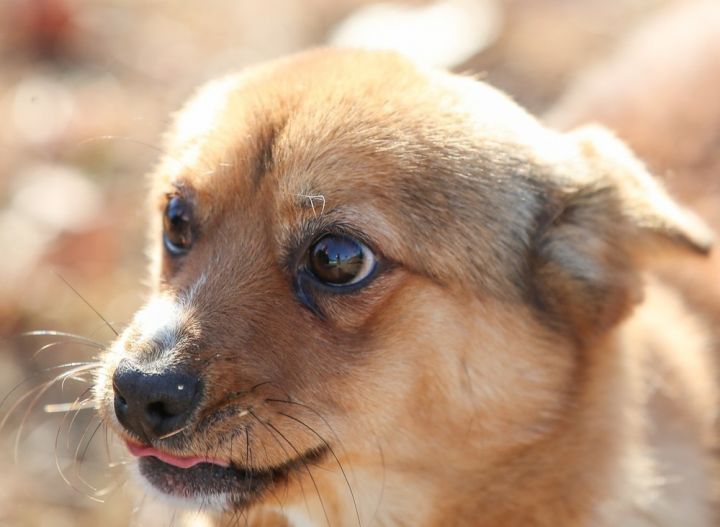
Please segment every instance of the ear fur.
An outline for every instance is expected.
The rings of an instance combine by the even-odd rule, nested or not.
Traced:
[[[695,215],[677,205],[624,144],[603,128],[593,126],[580,129],[568,135],[577,150],[577,163],[573,163],[572,173],[554,192],[554,210],[536,236],[534,270],[537,300],[543,314],[548,314],[581,341],[604,332],[624,318],[641,297],[640,262],[644,256],[661,248],[682,247],[704,255],[711,249],[712,233]]]
[[[710,251],[713,241],[712,231],[694,214],[678,205],[665,191],[657,180],[650,175],[644,166],[624,144],[607,130],[599,126],[589,126],[578,129],[570,134],[577,144],[582,158],[588,166],[591,178],[604,178],[616,189],[623,213],[633,226],[639,229],[645,239],[651,238],[655,241],[669,241],[683,246],[701,254],[706,254]]]

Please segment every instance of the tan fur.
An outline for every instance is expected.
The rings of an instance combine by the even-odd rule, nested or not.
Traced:
[[[658,284],[643,304],[643,264],[651,255],[708,251],[711,235],[698,219],[675,205],[619,141],[598,128],[563,134],[546,129],[502,94],[475,80],[424,70],[391,53],[319,50],[266,65],[207,86],[181,113],[167,143],[169,154],[154,173],[154,302],[164,298],[181,312],[161,347],[153,341],[151,307],[139,314],[108,355],[95,389],[103,417],[124,436],[112,413],[112,371],[123,356],[181,364],[201,374],[207,388],[195,423],[221,409],[231,392],[260,419],[252,424],[251,457],[246,456],[246,436],[232,433],[253,422],[249,414],[182,431],[190,446],[179,452],[161,439],[156,446],[181,456],[208,452],[243,466],[271,467],[328,442],[337,457],[326,455],[265,494],[245,514],[259,525],[263,510],[274,510],[295,525],[325,525],[356,526],[355,497],[361,525],[464,526],[713,526],[712,428],[718,394],[702,323],[689,315],[674,291]],[[300,304],[292,288],[293,254],[330,223],[351,226],[388,265],[365,287],[351,294],[319,294],[316,299],[322,318]],[[200,233],[181,265],[162,254],[159,219],[169,197],[179,192],[194,203]],[[271,400],[289,398],[304,405],[282,405]],[[281,429],[284,442],[259,420]]]

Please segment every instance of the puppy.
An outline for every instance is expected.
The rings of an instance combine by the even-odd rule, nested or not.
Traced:
[[[693,214],[677,206],[624,145],[604,129],[590,127],[562,134],[545,128],[503,94],[475,80],[424,69],[392,53],[318,49],[208,84],[179,114],[167,142],[167,155],[153,175],[153,296],[107,353],[94,390],[100,414],[134,453],[141,478],[162,495],[243,518],[249,525],[346,526],[716,526],[712,489],[718,478],[711,455],[718,390],[705,330],[674,291],[643,271],[648,261],[686,253],[702,256],[710,252],[711,232]]]

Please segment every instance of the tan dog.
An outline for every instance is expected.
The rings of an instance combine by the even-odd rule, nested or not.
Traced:
[[[129,444],[143,477],[162,493],[222,509],[260,526],[270,517],[281,525],[529,526],[715,526],[711,498],[716,477],[710,452],[718,393],[702,324],[687,313],[675,292],[642,274],[645,259],[672,256],[673,251],[709,252],[711,234],[694,216],[676,206],[629,151],[609,133],[593,127],[563,134],[546,129],[501,93],[475,80],[422,69],[393,54],[326,50],[303,54],[209,84],[180,114],[167,146],[169,154],[154,174],[154,294],[107,355],[95,389],[102,415]]]

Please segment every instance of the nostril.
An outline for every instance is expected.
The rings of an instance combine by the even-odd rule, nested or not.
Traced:
[[[183,427],[200,400],[200,383],[197,377],[179,369],[161,369],[157,364],[141,365],[123,359],[118,366],[113,377],[113,388],[115,392],[115,412],[118,419],[125,428],[141,437],[147,438],[158,437]]]
[[[163,401],[150,403],[147,407],[146,412],[152,417],[159,421],[165,419],[173,417],[176,415],[168,410],[167,406]]]

